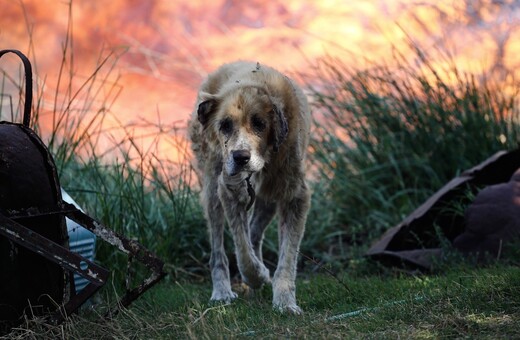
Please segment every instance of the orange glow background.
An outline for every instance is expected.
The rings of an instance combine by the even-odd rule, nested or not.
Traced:
[[[520,6],[512,0],[497,5],[491,0],[444,1],[364,0],[282,0],[260,1],[222,0],[208,1],[186,0],[173,1],[103,0],[75,1],[70,5],[60,0],[0,0],[0,49],[14,48],[30,54],[37,65],[38,80],[53,94],[57,84],[59,68],[68,28],[69,8],[72,14],[73,59],[72,73],[80,79],[87,78],[95,68],[101,52],[114,51],[119,58],[109,81],[118,83],[118,95],[112,94],[114,103],[109,107],[114,116],[105,124],[132,123],[141,118],[166,124],[185,125],[193,106],[198,85],[207,74],[223,63],[238,59],[252,60],[271,65],[286,73],[305,72],[311,63],[327,55],[339,57],[348,64],[361,67],[364,58],[376,61],[390,58],[393,46],[406,46],[407,34],[426,51],[434,53],[440,49],[447,52],[460,71],[497,73],[501,78],[518,68],[520,47]],[[172,153],[171,143],[160,143],[159,150]],[[43,109],[50,105],[52,94],[44,100]],[[442,66],[446,59],[439,58],[436,62]]]

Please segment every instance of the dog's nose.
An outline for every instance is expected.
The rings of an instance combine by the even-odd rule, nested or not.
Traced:
[[[237,165],[242,166],[248,163],[251,157],[251,155],[250,151],[246,150],[238,150],[232,152],[232,156],[234,161]]]

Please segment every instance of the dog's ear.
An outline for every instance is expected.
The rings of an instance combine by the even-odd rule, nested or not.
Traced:
[[[216,110],[217,106],[217,101],[215,97],[208,94],[202,94],[200,97],[202,100],[198,107],[197,112],[199,122],[205,127],[210,119],[210,118]]]
[[[285,116],[282,110],[274,104],[273,105],[273,151],[278,152],[280,146],[285,140],[288,134],[288,124]]]

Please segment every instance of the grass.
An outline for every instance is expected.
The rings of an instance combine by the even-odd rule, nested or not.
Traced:
[[[484,75],[461,74],[451,62],[449,68],[440,68],[422,51],[412,44],[407,58],[398,54],[390,61],[369,64],[366,69],[350,67],[338,59],[326,58],[315,65],[309,77],[324,80],[318,84],[310,82],[310,91],[317,115],[312,146],[314,165],[319,172],[321,180],[314,193],[311,229],[320,228],[319,236],[329,239],[323,244],[336,245],[336,251],[330,252],[340,257],[356,255],[349,248],[363,250],[385,231],[398,223],[453,177],[485,160],[497,151],[518,148],[520,139],[520,117],[517,104],[519,86],[512,80],[495,82]]]
[[[74,317],[61,327],[48,326],[37,320],[9,335],[13,338],[24,338],[32,333],[47,338],[73,338],[164,339],[179,338],[202,339],[227,338],[386,338],[515,338],[520,336],[520,329],[517,325],[520,320],[520,268],[497,263],[491,267],[477,269],[464,267],[451,268],[446,272],[428,276],[411,276],[403,274],[360,276],[351,273],[338,276],[350,291],[329,275],[302,275],[297,283],[299,301],[306,313],[301,317],[280,314],[271,309],[269,286],[253,294],[241,293],[237,301],[227,305],[209,305],[208,300],[211,288],[209,283],[162,283],[113,320],[104,320],[92,311]]]
[[[71,25],[63,49],[63,57],[56,88],[50,89],[43,78],[37,78],[33,125],[54,155],[62,185],[88,213],[112,229],[137,240],[165,261],[168,278],[111,321],[98,317],[123,289],[126,258],[101,242],[96,259],[112,271],[111,283],[103,289],[99,303],[93,311],[85,310],[61,326],[50,326],[40,319],[30,320],[8,336],[14,338],[224,338],[232,337],[417,338],[461,337],[510,338],[519,337],[520,277],[517,260],[494,262],[481,269],[470,262],[445,261],[432,275],[413,276],[381,266],[361,257],[370,243],[408,214],[451,177],[480,162],[499,149],[516,148],[520,139],[517,85],[459,73],[456,68],[438,69],[423,52],[414,48],[416,60],[411,62],[398,55],[392,64],[372,64],[367,69],[351,68],[336,59],[326,59],[314,66],[308,86],[315,113],[311,160],[313,199],[301,252],[298,297],[306,315],[299,318],[272,312],[270,286],[252,294],[243,291],[238,301],[230,305],[209,305],[209,246],[196,188],[191,186],[193,173],[186,160],[189,155],[182,127],[143,120],[132,124],[120,124],[112,108],[120,90],[115,70],[121,51],[102,50],[89,76],[79,75],[74,65]],[[272,269],[276,262],[276,228],[270,227],[264,246],[266,264]],[[174,162],[159,151],[162,142],[176,147],[185,158]],[[4,72],[2,91],[10,86],[23,89],[21,82]],[[232,245],[228,236],[226,248],[233,263]],[[236,265],[232,263],[232,275],[236,274]]]

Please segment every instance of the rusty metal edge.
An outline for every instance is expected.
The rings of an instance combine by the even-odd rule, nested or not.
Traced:
[[[63,213],[69,218],[92,232],[106,242],[116,247],[120,250],[128,255],[130,259],[134,258],[141,263],[152,272],[150,276],[142,281],[136,288],[127,291],[123,297],[117,303],[117,307],[113,312],[109,311],[105,317],[113,317],[118,313],[121,307],[127,307],[141,295],[167,275],[164,271],[164,262],[157,257],[151,252],[139,243],[129,239],[109,229],[99,222],[84,213],[71,204],[63,201]]]
[[[390,251],[386,249],[395,236],[405,227],[409,226],[425,217],[435,205],[442,201],[445,196],[455,189],[465,184],[480,180],[484,171],[488,168],[493,166],[500,161],[507,160],[517,159],[516,164],[520,164],[517,157],[520,157],[520,148],[508,151],[498,151],[482,162],[466,170],[443,186],[397,225],[389,229],[376,241],[372,244],[370,248],[366,251],[365,256],[374,257],[389,255],[420,265],[421,267],[428,268],[421,263],[410,261],[407,255],[401,256],[403,254],[407,254],[406,251]]]
[[[61,323],[66,317],[75,311],[91,296],[106,283],[109,274],[108,270],[73,252],[16,222],[0,213],[0,235],[4,236],[23,247],[36,253],[54,263],[87,279],[90,283],[78,294],[73,294],[64,305],[58,307],[55,313],[49,315],[49,320],[55,324]]]
[[[87,215],[73,205],[62,200],[60,210],[43,210],[36,208],[23,211],[11,211],[7,212],[10,219],[16,220],[22,220],[25,218],[29,218],[55,214],[62,214],[89,230],[106,242],[116,247],[121,251],[129,256],[129,260],[136,259],[151,271],[151,275],[133,289],[128,289],[123,297],[118,301],[115,313],[108,313],[113,317],[117,312],[120,307],[127,307],[141,295],[167,275],[164,271],[164,262],[158,258],[151,252],[145,248],[138,242],[129,239],[111,230],[96,220]],[[10,220],[4,217],[8,221]]]

